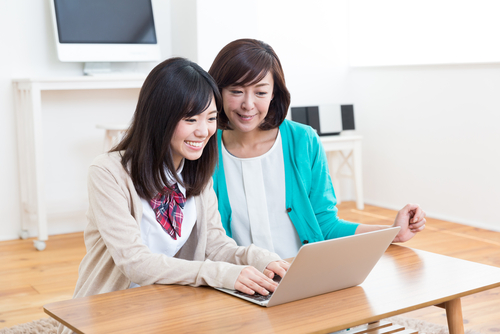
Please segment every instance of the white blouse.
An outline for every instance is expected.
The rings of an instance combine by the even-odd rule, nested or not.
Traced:
[[[238,245],[243,246],[255,245],[276,253],[283,258],[287,258],[295,256],[301,246],[300,238],[286,211],[285,178],[281,135],[278,131],[278,135],[274,144],[270,150],[261,156],[252,158],[238,158],[229,153],[222,142],[221,147],[228,194],[232,212],[232,221],[231,225],[232,235]]]
[[[144,244],[150,249],[152,253],[159,254],[164,254],[173,257],[185,243],[189,237],[195,224],[197,215],[194,197],[192,197],[186,200],[183,210],[183,220],[181,228],[181,236],[174,240],[163,228],[156,219],[155,213],[148,200],[142,198],[143,214],[140,227],[141,231],[141,238]],[[179,189],[186,197],[186,189],[180,184],[178,184]],[[183,164],[178,172],[178,176],[182,182],[182,179],[181,175]],[[132,283],[128,288],[138,287],[139,285]]]

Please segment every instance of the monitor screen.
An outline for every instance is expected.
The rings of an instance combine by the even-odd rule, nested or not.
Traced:
[[[161,59],[155,28],[153,9],[151,0],[51,0],[52,12],[58,57],[60,61],[69,62],[121,62],[156,61]]]
[[[82,1],[68,0],[54,0],[59,42],[62,43],[105,43],[128,44],[132,43],[145,44],[156,44],[156,38],[151,0],[86,0]]]

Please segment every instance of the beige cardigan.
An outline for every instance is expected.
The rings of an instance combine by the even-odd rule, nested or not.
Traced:
[[[133,282],[143,286],[153,284],[176,284],[197,286],[204,285],[234,289],[235,282],[245,265],[252,265],[262,272],[269,263],[280,259],[278,255],[252,245],[248,247],[238,247],[235,241],[227,236],[222,226],[217,208],[217,200],[211,181],[199,196],[195,197],[197,220],[190,236],[184,245],[173,258],[162,254],[154,254],[141,242],[140,224],[142,217],[142,203],[128,174],[122,166],[119,151],[98,156],[90,166],[88,180],[88,188],[90,205],[87,214],[88,223],[84,235],[87,252],[79,267],[79,276],[73,298],[81,297],[125,289]]]

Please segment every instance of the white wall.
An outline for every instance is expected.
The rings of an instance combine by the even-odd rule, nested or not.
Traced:
[[[49,234],[82,231],[85,225],[84,211],[87,206],[86,183],[87,169],[92,160],[102,149],[104,130],[95,129],[96,122],[127,122],[134,111],[139,89],[102,91],[93,90],[85,91],[51,91],[42,94],[45,176],[46,174],[46,200],[49,213]],[[16,121],[13,103],[12,79],[30,77],[70,76],[82,74],[83,63],[60,63],[57,58],[48,0],[25,0],[21,1],[0,1],[0,38],[2,45],[0,56],[0,185],[0,240],[17,238],[20,227],[20,203]],[[170,31],[170,2],[166,0],[154,0],[155,20],[163,57],[171,56]],[[138,72],[148,72],[155,63],[143,63],[139,64],[117,64],[114,66]],[[30,224],[29,229],[30,235],[36,235],[37,231],[36,224]]]
[[[411,1],[389,0],[349,0],[349,32],[350,64],[357,66],[445,64],[487,63],[500,62],[500,44],[494,42],[497,38],[497,33],[500,29],[500,22],[497,15],[500,10],[500,2],[493,0],[460,1],[454,0],[427,0]]]
[[[498,12],[499,2],[491,0],[482,0],[474,2],[443,0],[438,2],[429,0],[408,3],[394,0],[373,2],[365,0],[350,0],[349,5],[349,36],[351,56],[350,64],[371,65],[371,68],[355,67],[350,70],[346,87],[356,104],[358,127],[365,137],[364,150],[365,190],[367,201],[377,205],[395,208],[409,201],[419,202],[427,211],[430,216],[496,230],[500,229],[495,207],[500,201],[500,177],[496,170],[500,162],[500,133],[497,129],[500,119],[500,101],[496,96],[500,81],[500,49],[494,41],[499,27],[494,14]],[[386,67],[373,65],[401,65],[416,64],[421,66],[398,66]]]
[[[171,46],[172,56],[179,56],[184,57],[196,62],[198,61],[198,46],[197,23],[197,0],[171,0],[171,14],[170,18],[171,22]]]
[[[228,0],[188,0],[182,5],[176,0],[156,0],[154,4],[159,37],[164,58],[173,55],[185,56],[197,61],[207,70],[219,49],[236,38],[249,37],[262,39],[272,45],[281,59],[292,96],[292,105],[332,103],[354,103],[357,131],[364,136],[363,151],[365,202],[391,208],[399,208],[409,201],[419,202],[432,216],[499,230],[495,204],[500,203],[500,178],[494,169],[499,163],[499,132],[494,129],[499,122],[499,101],[496,91],[500,83],[500,64],[469,65],[348,68],[348,0],[313,0],[309,1],[261,0],[238,1]],[[11,85],[11,78],[31,76],[80,75],[81,64],[64,64],[57,61],[50,23],[49,7],[46,1],[24,0],[20,1],[0,1],[0,26],[2,45],[0,56],[0,184],[0,240],[16,238],[20,225],[20,212],[18,182],[17,143]],[[138,90],[52,92],[43,94],[44,112],[44,137],[48,203],[51,210],[61,202],[79,209],[86,205],[85,183],[87,166],[101,148],[103,132],[94,128],[96,123],[130,116],[134,108]],[[84,222],[82,214],[77,217],[51,216],[49,234],[83,230]],[[344,186],[341,196],[348,200],[351,195]],[[30,233],[36,234],[36,226],[31,226]],[[141,69],[151,68],[152,64],[146,64]]]
[[[357,127],[364,136],[363,152],[364,166],[364,189],[367,202],[384,207],[397,208],[411,201],[421,204],[430,216],[500,231],[497,209],[500,200],[500,176],[498,169],[500,162],[500,132],[498,128],[500,121],[500,101],[497,94],[500,83],[500,64],[485,65],[452,65],[405,67],[361,68],[350,70],[347,87],[356,106]]]

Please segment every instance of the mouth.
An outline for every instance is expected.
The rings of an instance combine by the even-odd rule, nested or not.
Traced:
[[[199,149],[203,147],[204,141],[185,141],[186,144],[190,147],[194,149]]]
[[[253,119],[256,115],[244,115],[237,113],[236,113],[242,121],[249,121]]]

